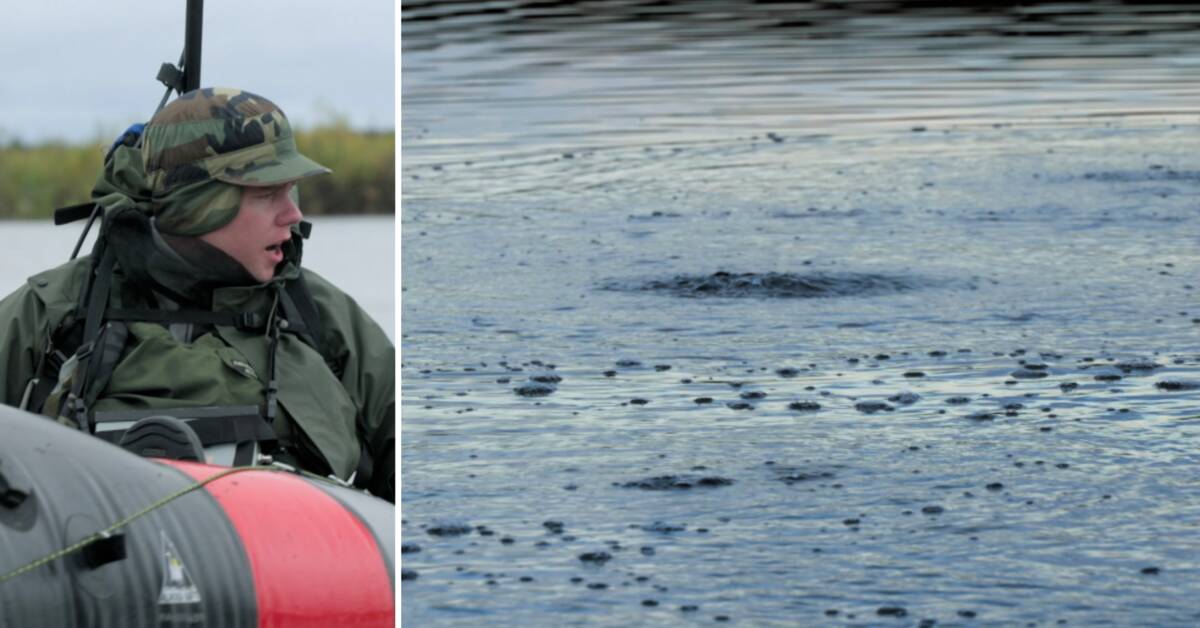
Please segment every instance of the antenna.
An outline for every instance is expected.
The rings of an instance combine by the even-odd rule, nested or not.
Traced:
[[[199,88],[201,72],[201,56],[203,21],[203,0],[187,0],[185,36],[185,43],[183,67],[183,92],[191,91]]]
[[[178,66],[163,62],[156,78],[168,87],[155,112],[161,110],[165,105],[172,91],[182,94],[200,87],[200,78],[203,20],[203,0],[187,0],[184,48]]]

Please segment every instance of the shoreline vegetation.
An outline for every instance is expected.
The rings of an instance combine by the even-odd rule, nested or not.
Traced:
[[[395,214],[395,135],[393,131],[358,131],[341,122],[335,122],[304,130],[295,130],[300,151],[332,169],[332,174],[314,178],[301,184],[301,209],[308,215]],[[0,219],[51,219],[54,209],[87,201],[101,167],[107,142],[96,141],[87,143],[48,142],[36,145],[25,145],[15,142],[0,145]]]

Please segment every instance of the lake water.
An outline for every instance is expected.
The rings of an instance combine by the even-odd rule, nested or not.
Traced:
[[[1196,283],[1200,270],[1199,13],[1179,5],[1063,4],[947,11],[898,4],[501,3],[405,3],[403,48],[402,451],[403,620],[420,626],[531,625],[1196,625],[1200,617],[1200,312]]]
[[[308,219],[314,224],[312,238],[305,244],[303,265],[314,270],[346,291],[384,330],[390,337],[395,338],[395,222],[392,216],[355,216],[351,217],[317,217]],[[21,285],[29,276],[67,261],[83,228],[83,222],[57,227],[48,221],[0,221],[0,295],[7,295]],[[91,250],[98,227],[94,227],[81,252],[85,254]]]

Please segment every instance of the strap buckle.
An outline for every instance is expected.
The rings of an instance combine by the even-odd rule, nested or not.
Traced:
[[[94,352],[96,345],[96,339],[93,339],[79,346],[74,355],[77,360],[81,360],[88,357]]]
[[[86,407],[82,399],[73,393],[69,393],[66,400],[60,415],[74,421],[81,431],[89,434],[93,433],[88,416]]]
[[[264,326],[262,318],[259,314],[251,312],[243,312],[235,316],[234,325],[239,331],[256,331],[261,330]]]

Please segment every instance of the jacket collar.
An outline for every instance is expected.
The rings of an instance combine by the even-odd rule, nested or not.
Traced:
[[[279,265],[275,278],[260,284],[237,262],[222,251],[195,237],[164,235],[157,230],[153,219],[137,209],[127,208],[106,214],[102,237],[107,237],[107,245],[113,247],[121,272],[134,284],[163,293],[174,300],[206,308],[212,307],[214,290],[226,288],[245,288],[255,291],[296,278],[299,274],[302,240],[299,230],[294,228],[292,238],[284,247],[284,261]]]

